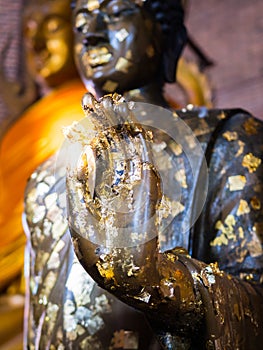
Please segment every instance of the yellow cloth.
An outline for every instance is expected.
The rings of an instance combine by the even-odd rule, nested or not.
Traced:
[[[62,86],[37,102],[31,107],[11,126],[2,139],[0,146],[0,288],[2,289],[7,286],[14,277],[18,275],[23,266],[23,260],[25,237],[22,226],[23,199],[27,180],[32,173],[36,168],[40,164],[53,154],[59,147],[64,139],[61,131],[62,127],[71,124],[72,121],[82,119],[84,115],[81,108],[81,99],[86,90],[80,81],[73,81]]]

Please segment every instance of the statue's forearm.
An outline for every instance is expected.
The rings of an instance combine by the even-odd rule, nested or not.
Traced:
[[[216,349],[224,349],[228,348],[235,349],[248,349],[252,350],[258,348],[258,342],[263,341],[263,334],[262,330],[263,318],[263,308],[262,304],[263,298],[263,294],[262,287],[251,284],[237,279],[219,271],[215,265],[211,264],[202,269],[198,277],[200,280],[200,291],[202,295],[202,300],[205,311],[205,322],[206,338],[209,343],[213,344]]]
[[[88,270],[100,285],[111,292],[123,301],[136,308],[146,313],[147,317],[157,333],[163,336],[167,332],[178,339],[187,339],[191,343],[194,338],[198,343],[198,349],[203,349],[206,344],[210,344],[211,348],[224,349],[228,346],[234,349],[257,349],[256,345],[263,337],[261,326],[263,322],[263,308],[262,304],[263,296],[262,287],[251,284],[232,277],[219,270],[216,264],[206,264],[195,260],[177,250],[161,254],[155,253],[154,246],[157,242],[151,241],[142,248],[113,249],[110,254],[94,254],[93,263],[88,266],[84,262],[84,267]],[[95,248],[89,245],[91,252]],[[82,249],[81,254],[86,254]]]
[[[197,267],[191,262],[187,267],[178,254],[171,253],[159,254],[156,249],[156,239],[150,241],[139,247],[104,250],[94,245],[86,240],[75,234],[73,240],[75,247],[75,251],[79,251],[79,258],[84,267],[92,276],[100,286],[109,291],[126,303],[146,313],[151,318],[156,320],[165,328],[165,322],[169,323],[169,327],[176,328],[184,328],[187,333],[192,331],[200,323],[203,318],[202,301],[198,285],[201,283],[197,277]]]
[[[189,324],[200,328],[196,339],[194,328],[190,338],[196,343],[197,338],[200,345],[196,348],[201,349],[207,347],[213,349],[257,349],[259,344],[263,339],[262,325],[263,323],[263,290],[262,286],[242,281],[227,274],[219,270],[216,263],[207,265],[190,258],[189,256],[177,255],[177,265],[174,266],[174,271],[178,273],[178,262],[184,266],[190,275],[179,287],[181,299],[181,306],[179,314],[181,317],[185,317],[184,325],[188,315],[191,315]],[[169,320],[164,327],[169,331],[169,323],[172,318],[173,313],[170,313]],[[191,304],[196,306],[188,314],[187,310]],[[187,296],[192,295],[192,300],[183,296],[184,290]],[[174,334],[177,336],[181,334],[176,328]],[[191,295],[191,286],[194,293]],[[184,277],[188,277],[186,272]],[[197,306],[199,305],[199,312]]]

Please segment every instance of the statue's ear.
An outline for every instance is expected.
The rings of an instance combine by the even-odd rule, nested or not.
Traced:
[[[166,38],[165,49],[163,55],[163,68],[164,80],[169,83],[172,83],[176,81],[176,76],[177,64],[182,52],[187,40],[187,32],[185,26],[181,25],[178,29],[173,32]]]

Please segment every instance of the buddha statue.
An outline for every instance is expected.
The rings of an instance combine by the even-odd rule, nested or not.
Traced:
[[[75,58],[80,75],[88,90],[94,92],[99,101],[89,94],[83,97],[83,110],[99,132],[91,145],[94,155],[94,163],[103,167],[95,182],[90,179],[97,166],[89,168],[90,157],[84,151],[77,178],[72,182],[79,187],[76,193],[68,178],[68,221],[64,214],[66,204],[63,198],[64,174],[60,173],[59,163],[54,177],[54,157],[44,163],[32,174],[26,190],[24,223],[28,236],[27,259],[27,302],[25,324],[25,345],[40,349],[159,349],[256,349],[263,338],[262,281],[263,254],[262,249],[262,123],[245,111],[237,109],[222,110],[191,107],[176,111],[175,120],[183,120],[201,144],[209,171],[207,198],[200,216],[187,230],[183,227],[186,212],[190,218],[197,209],[200,188],[191,180],[189,169],[182,166],[186,160],[181,148],[176,146],[167,135],[157,130],[144,128],[144,119],[125,125],[124,117],[130,116],[131,108],[125,101],[145,102],[167,108],[168,104],[163,96],[164,82],[174,82],[177,63],[186,39],[186,32],[183,22],[183,11],[180,1],[133,1],[77,0],[72,4],[75,35]],[[155,225],[150,239],[135,245],[108,245],[103,241],[93,240],[85,233],[90,225],[93,237],[100,237],[103,226],[97,224],[107,211],[110,201],[117,199],[116,190],[123,185],[123,189],[117,201],[118,206],[127,206],[142,202],[139,213],[132,211],[126,215],[115,215],[112,229],[117,220],[122,228],[153,215],[162,201],[162,190],[159,173],[169,169],[175,188],[180,188],[182,202],[167,230],[168,246],[165,241],[162,247]],[[111,161],[111,151],[118,146],[118,138],[124,139],[118,151],[121,157],[123,149],[137,157],[129,168],[131,180],[120,163]],[[91,223],[79,220],[81,232],[75,230],[75,217],[81,204]],[[160,161],[155,164],[147,149],[147,139],[153,144]],[[110,118],[120,121],[105,134]],[[200,163],[196,168],[197,178],[202,176]],[[140,191],[143,177],[148,191]],[[127,186],[134,194],[133,202],[126,190]],[[104,96],[115,92],[124,95]],[[194,144],[188,146],[194,150],[198,145]],[[167,155],[163,164],[163,151]],[[72,239],[71,244],[68,222]]]
[[[23,203],[23,194],[27,179],[37,166],[50,156],[60,146],[59,139],[54,137],[54,126],[59,124],[61,119],[61,125],[70,120],[64,110],[62,101],[66,98],[71,106],[66,109],[72,109],[72,114],[79,114],[82,119],[82,112],[79,106],[79,95],[86,91],[78,76],[73,59],[73,40],[71,28],[70,4],[60,0],[54,1],[39,1],[28,1],[24,9],[23,20],[24,42],[26,61],[31,77],[40,88],[39,99],[20,115],[18,119],[10,126],[1,140],[0,149],[1,165],[0,174],[1,194],[0,203],[1,207],[0,222],[0,229],[3,249],[9,242],[9,255],[13,251],[14,256],[19,256],[19,259],[8,259],[13,260],[14,265],[6,267],[3,280],[0,273],[1,290],[5,288],[21,269],[23,265],[23,253],[25,239],[21,223],[21,219]],[[51,114],[46,105],[56,108],[56,113]],[[5,266],[4,258],[1,254],[3,266]],[[15,191],[13,183],[17,183]],[[13,99],[13,104],[17,101]]]
[[[71,13],[69,3],[60,0],[54,1],[45,1],[41,0],[35,1],[31,0],[27,2],[23,15],[23,33],[26,61],[29,73],[36,82],[40,85],[40,89],[44,90],[49,90],[62,84],[78,77],[72,53],[73,43],[73,34],[71,28]]]

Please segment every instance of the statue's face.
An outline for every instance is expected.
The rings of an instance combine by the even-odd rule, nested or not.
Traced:
[[[135,1],[127,0],[77,0],[73,15],[75,35],[75,59],[81,76],[83,81],[88,87],[92,81],[95,87],[105,92],[110,92],[117,91],[121,93],[125,91],[143,86],[155,79],[159,68],[160,60],[160,30],[157,24],[153,22],[151,16],[141,7],[135,4]]]
[[[35,80],[44,81],[51,87],[61,84],[76,74],[73,56],[73,36],[71,24],[71,19],[70,6],[68,1],[59,0],[53,1],[34,0],[29,3],[26,8],[23,21],[26,57],[29,71]]]

